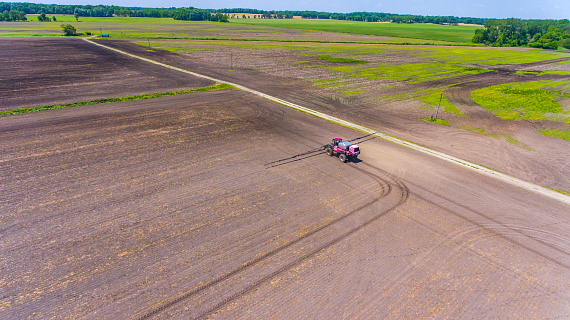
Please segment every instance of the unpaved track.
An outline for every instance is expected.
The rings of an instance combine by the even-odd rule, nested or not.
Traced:
[[[364,318],[368,319],[435,318],[566,318],[570,312],[570,240],[568,206],[403,147],[377,139],[362,142],[361,162],[343,164],[323,153],[267,169],[266,163],[318,147],[334,136],[352,138],[362,134],[244,92],[227,90],[35,113],[0,118],[0,284],[0,319],[105,319],[114,318],[187,319],[202,317],[228,319],[305,318]]]

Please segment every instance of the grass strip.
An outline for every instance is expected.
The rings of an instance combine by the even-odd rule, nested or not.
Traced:
[[[327,56],[318,56],[317,58],[318,60],[322,60],[334,63],[342,63],[361,64],[367,64],[368,62],[363,60],[359,60],[347,58],[342,58]]]
[[[570,132],[569,130],[551,129],[540,129],[539,132],[544,135],[554,137],[556,138],[565,140],[570,141]]]
[[[155,93],[121,97],[96,99],[65,104],[57,105],[48,105],[33,107],[12,109],[12,110],[0,111],[0,116],[5,116],[19,114],[42,111],[59,109],[98,104],[121,102],[130,101],[149,99],[161,97],[197,92],[214,91],[233,88],[233,86],[226,84],[219,84],[219,85],[190,89],[175,91]]]

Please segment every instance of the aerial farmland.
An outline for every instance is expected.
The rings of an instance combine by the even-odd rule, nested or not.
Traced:
[[[30,22],[0,22],[0,319],[565,319],[570,315],[570,82],[570,53],[566,50],[479,46],[470,42],[476,26],[304,20],[231,19],[228,23],[128,17],[99,18],[57,14],[57,22],[38,22],[33,14]],[[357,140],[361,155],[345,162],[325,154],[325,145],[337,138]],[[80,36],[61,37],[61,23],[73,23]]]

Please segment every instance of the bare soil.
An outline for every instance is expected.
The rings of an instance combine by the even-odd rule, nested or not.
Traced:
[[[362,134],[237,90],[225,90],[0,117],[0,315],[1,319],[181,319],[354,318],[377,319],[427,318],[477,319],[482,318],[565,318],[570,312],[570,293],[566,279],[570,279],[570,220],[568,206],[496,181],[460,167],[381,140],[371,139],[360,144],[363,151],[359,161],[345,164],[320,152],[270,166],[265,164],[321,146],[336,135],[349,139]],[[537,164],[519,156],[519,149],[486,136],[428,124],[388,111],[381,115],[356,104],[348,105],[327,95],[300,79],[275,77],[250,69],[229,70],[224,66],[161,51],[150,52],[122,41],[104,41],[115,46],[197,72],[219,77],[301,104],[408,137],[458,155],[487,161],[516,173],[535,172]],[[545,175],[544,181],[564,170],[563,164],[552,162],[541,165],[558,170]],[[166,79],[176,77],[176,71],[164,69],[159,73]]]
[[[0,110],[8,110],[21,107],[67,103],[100,98],[106,98],[193,88],[211,85],[210,81],[189,77],[183,73],[175,74],[165,77],[162,72],[162,68],[135,60],[102,48],[98,48],[77,39],[53,38],[2,38],[0,42],[0,94]]]

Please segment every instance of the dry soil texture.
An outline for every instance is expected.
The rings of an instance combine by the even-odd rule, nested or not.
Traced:
[[[566,205],[484,177],[477,173],[378,139],[363,141],[361,160],[345,164],[320,152],[269,166],[265,164],[321,146],[334,136],[353,138],[362,134],[235,89],[165,97],[157,99],[72,108],[0,118],[0,319],[268,319],[357,319],[447,318],[454,319],[510,318],[517,319],[569,318],[570,312],[570,208]],[[242,72],[235,77],[244,77],[251,85],[287,94],[295,85],[273,82]],[[174,71],[164,70],[162,74],[169,79]],[[297,100],[304,99],[300,88],[296,93]],[[170,55],[154,56],[166,61]]]
[[[66,103],[99,98],[103,98],[186,89],[211,85],[209,81],[188,77],[180,72],[164,76],[162,68],[117,54],[75,39],[33,38],[1,38],[0,43],[0,110],[8,110],[16,108],[52,104]]]

